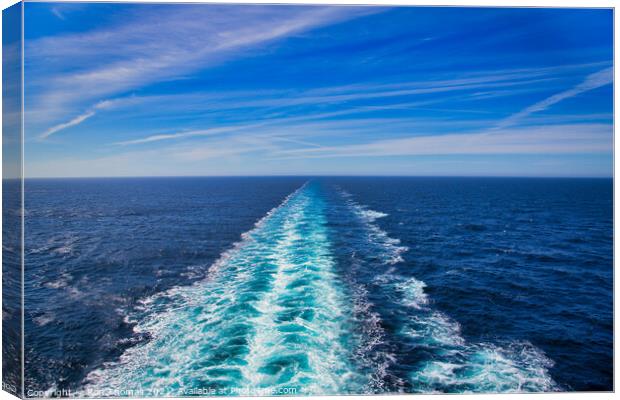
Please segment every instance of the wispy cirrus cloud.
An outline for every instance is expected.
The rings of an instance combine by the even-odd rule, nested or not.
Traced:
[[[227,93],[217,95],[206,93],[201,96],[206,100],[211,102],[206,105],[211,111],[215,108],[223,109],[256,108],[270,108],[333,104],[370,100],[374,100],[451,93],[458,93],[462,96],[466,96],[465,92],[487,89],[500,88],[506,89],[518,86],[526,86],[552,80],[553,77],[538,77],[538,72],[531,73],[506,74],[476,78],[413,82],[389,83],[320,88],[294,93],[282,89],[274,93],[258,91],[254,93]],[[95,115],[95,110],[108,108],[112,105],[132,105],[139,101],[149,101],[149,97],[128,96],[130,97],[104,101],[99,103],[86,112],[54,126],[45,131],[39,138],[46,138],[59,131],[76,125]],[[437,103],[447,100],[446,97],[430,100],[389,105],[356,107],[345,110],[320,115],[320,117],[331,117],[336,115],[351,114],[376,110],[383,110]],[[120,142],[117,144],[134,144],[147,143],[158,140],[164,140],[210,134],[201,130],[195,133],[182,133]],[[164,101],[194,98],[201,98],[199,94],[191,94],[185,98],[181,96],[152,96],[154,100]]]
[[[545,110],[555,104],[567,99],[577,96],[581,94],[613,83],[613,67],[609,67],[591,74],[587,76],[583,82],[567,90],[557,93],[518,112],[505,119],[498,124],[497,128],[503,128],[514,125],[531,114]]]
[[[58,124],[51,127],[39,135],[39,139],[43,140],[60,131],[80,124],[90,118],[96,115],[98,111],[109,109],[123,105],[132,104],[137,101],[141,101],[141,99],[130,95],[129,97],[116,99],[104,100],[97,103],[86,111],[70,119],[69,121]]]
[[[261,116],[252,123],[241,123],[204,129],[186,129],[175,133],[155,134],[136,139],[126,140],[113,143],[119,145],[133,145],[227,133],[267,126],[274,126],[302,121],[327,119],[365,113],[379,112],[393,110],[419,110],[428,105],[434,105],[456,99],[463,101],[468,99],[475,100],[479,98],[479,90],[487,89],[484,98],[488,99],[497,96],[506,96],[506,91],[526,85],[531,90],[536,90],[537,83],[556,80],[551,76],[545,76],[546,70],[536,70],[522,71],[497,74],[486,74],[480,77],[393,83],[371,83],[364,85],[352,85],[317,88],[293,93],[289,90],[218,93],[191,93],[183,95],[120,98],[110,101],[114,106],[125,105],[134,105],[140,102],[149,103],[149,110],[158,103],[165,106],[152,112],[161,113],[169,112],[175,103],[183,106],[182,112],[206,110],[232,111],[247,108],[253,108],[262,111]],[[289,117],[269,116],[270,111],[306,106],[344,105],[328,112],[315,112],[309,111],[302,115]],[[353,105],[356,101],[399,99],[403,97],[412,98],[422,97],[427,99],[378,105]],[[487,111],[475,109],[445,110],[466,113],[486,114]],[[74,124],[61,124],[62,129]],[[431,98],[427,95],[440,95]]]
[[[116,145],[123,145],[123,146],[149,143],[163,141],[185,138],[191,137],[210,136],[232,132],[243,129],[250,129],[260,125],[258,124],[251,124],[253,125],[233,126],[226,126],[208,129],[184,131],[170,134],[157,134],[138,139],[124,141],[113,143]]]
[[[314,158],[359,157],[408,156],[431,155],[476,154],[558,154],[585,153],[609,153],[612,149],[613,128],[607,124],[576,124],[568,125],[540,126],[505,130],[489,135],[487,131],[457,134],[429,135],[410,136],[396,139],[377,140],[359,144],[288,150],[279,152],[279,158]]]
[[[336,134],[339,128],[349,133],[349,127],[336,125],[333,132],[320,132],[321,126],[297,127],[291,131],[283,130],[264,130],[230,138],[205,137],[208,141],[182,143],[145,150],[130,150],[92,158],[81,158],[80,154],[75,154],[51,165],[44,162],[34,162],[30,164],[31,176],[82,176],[86,171],[90,176],[183,175],[226,175],[231,173],[230,168],[237,164],[233,160],[252,159],[253,170],[235,169],[235,174],[247,175],[264,173],[263,165],[277,166],[282,174],[290,173],[292,166],[307,171],[324,171],[319,167],[324,163],[315,161],[320,158],[325,162],[386,157],[436,156],[457,155],[537,154],[551,160],[552,156],[591,153],[611,153],[612,127],[607,124],[575,124],[506,129],[504,132],[489,136],[484,131],[460,134],[408,136],[395,139],[375,140],[361,140],[362,143],[325,146],[305,140],[308,136],[304,129],[320,134]],[[453,161],[452,174],[459,170],[459,161]],[[486,159],[489,168],[493,168],[494,162]],[[170,169],[171,164],[177,166],[175,170]],[[351,171],[361,171],[358,166]],[[511,170],[513,174],[518,174],[518,170]],[[493,169],[489,169],[487,173],[494,173]],[[379,137],[376,132],[371,137]]]
[[[165,105],[155,111],[158,116],[168,114],[180,107],[177,113],[195,113],[195,119],[200,120],[200,109],[210,113],[216,110],[235,110],[253,108],[261,115],[258,119],[268,119],[267,115],[277,109],[287,110],[297,107],[321,107],[328,105],[339,106],[332,112],[315,115],[309,108],[308,115],[300,119],[316,119],[367,112],[410,108],[415,109],[425,105],[436,104],[453,100],[485,100],[500,96],[510,96],[539,90],[561,80],[564,76],[558,72],[574,74],[585,68],[591,68],[605,63],[582,64],[568,65],[561,69],[553,67],[505,70],[469,72],[462,77],[413,81],[387,82],[373,82],[316,88],[299,91],[294,88],[274,90],[188,93],[183,94],[143,96],[131,96],[110,100],[115,106],[134,105],[141,102],[153,105],[160,103]],[[116,142],[121,145],[132,145],[195,137],[235,131],[237,127],[224,126],[205,129],[187,129],[171,134],[158,134]],[[58,123],[47,129],[40,137],[45,138],[64,129],[75,126],[94,116],[97,106],[71,117],[67,121]],[[386,101],[399,100],[403,98],[412,99],[419,98],[424,100],[385,104]],[[264,122],[268,124],[286,122],[276,120]],[[482,113],[485,111],[473,108],[470,112]],[[373,105],[367,102],[375,102],[382,105]],[[357,107],[355,103],[366,103]]]
[[[152,83],[178,78],[189,73],[257,49],[264,44],[322,26],[380,11],[376,8],[340,7],[274,7],[266,6],[238,7],[234,13],[222,5],[187,5],[175,8],[173,12],[162,12],[154,6],[116,26],[84,33],[77,33],[46,37],[28,42],[26,52],[28,59],[27,73],[30,77],[28,110],[43,123],[57,121],[51,128],[46,129],[47,136],[80,123],[92,116],[88,111],[71,118],[67,116],[80,108],[90,108],[87,104],[130,91]],[[68,58],[72,61],[69,69],[67,63]],[[63,117],[68,122],[60,122]]]
[[[414,166],[432,159],[453,162],[450,171],[463,172],[458,160],[485,160],[494,173],[493,161],[505,159],[506,173],[518,174],[524,159],[559,162],[575,171],[588,159],[594,164],[585,174],[605,175],[611,159],[611,95],[606,89],[582,95],[610,81],[611,51],[609,13],[586,17],[583,25],[564,31],[565,41],[551,41],[532,48],[530,40],[550,30],[548,14],[522,10],[524,24],[501,23],[501,18],[511,22],[510,10],[487,10],[474,21],[462,18],[462,11],[446,9],[420,10],[358,7],[212,5],[88,5],[79,10],[63,5],[39,3],[30,6],[32,22],[26,32],[26,135],[31,156],[28,172],[43,175],[169,175],[273,173],[358,173],[358,167],[372,173],[417,173]],[[582,32],[592,32],[590,45],[581,40]],[[559,167],[546,173],[571,174]],[[450,34],[441,30],[449,24]]]
[[[297,139],[285,139],[284,136],[297,136],[301,131],[305,135],[311,136],[318,133],[333,132],[343,126],[351,131],[362,132],[367,129],[375,129],[377,124],[389,123],[393,128],[402,124],[411,125],[413,121],[409,120],[372,118],[348,118],[340,120],[334,120],[335,117],[349,117],[356,114],[379,112],[387,110],[409,109],[437,103],[437,100],[424,101],[392,104],[387,106],[361,106],[337,111],[320,113],[310,113],[301,116],[264,118],[255,123],[242,123],[227,125],[204,129],[184,130],[179,132],[154,134],[137,139],[128,140],[112,143],[120,146],[137,145],[165,141],[171,141],[199,137],[212,136],[232,133],[264,137],[263,131],[279,132],[283,131],[287,133],[278,133],[280,140],[295,143],[320,147],[320,145]],[[441,121],[434,120],[434,125],[442,125]],[[458,112],[469,112],[469,110],[461,110]],[[343,134],[343,129],[337,132]]]
[[[53,134],[57,132],[70,127],[75,126],[95,115],[95,111],[88,111],[64,123],[59,124],[47,129],[44,133],[39,136],[40,139],[46,139]]]

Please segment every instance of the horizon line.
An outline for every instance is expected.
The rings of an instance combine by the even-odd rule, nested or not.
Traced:
[[[302,174],[254,175],[246,175],[241,174],[237,175],[141,175],[107,176],[43,176],[21,177],[3,177],[3,180],[54,179],[124,179],[147,178],[298,178],[400,178],[506,178],[551,179],[614,179],[613,175],[567,175],[415,175],[393,174],[371,175],[355,174],[331,175],[309,174]]]

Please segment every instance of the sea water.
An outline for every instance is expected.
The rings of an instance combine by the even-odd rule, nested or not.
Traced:
[[[148,178],[33,180],[26,181],[26,388],[53,392],[66,389],[82,395],[232,395],[472,392],[511,392],[612,389],[612,181],[607,179],[315,177],[284,177],[276,178]]]

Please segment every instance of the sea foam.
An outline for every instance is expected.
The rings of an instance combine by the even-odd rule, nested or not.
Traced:
[[[408,365],[395,354],[382,347],[388,339],[382,317],[368,300],[367,285],[338,276],[326,214],[329,205],[316,186],[306,184],[290,195],[277,207],[273,209],[210,267],[206,279],[145,298],[126,321],[134,325],[135,336],[149,340],[138,340],[119,357],[90,373],[84,381],[81,394],[89,396],[117,395],[113,389],[139,390],[143,396],[183,396],[199,393],[228,395],[241,394],[338,394],[383,392],[392,366],[406,367],[407,373],[391,378],[398,388],[405,387],[397,380],[404,379],[412,392],[448,392],[549,391],[558,388],[548,372],[553,363],[536,347],[526,342],[480,343],[467,341],[461,333],[461,325],[433,307],[424,282],[404,273],[406,265],[402,256],[408,249],[376,224],[376,220],[388,215],[356,203],[350,194],[342,192],[342,198],[358,219],[361,244],[370,253],[367,259],[382,266],[373,283],[398,303],[395,337],[406,340],[406,347],[433,356],[424,361]]]
[[[411,366],[408,379],[413,391],[425,393],[448,392],[539,392],[554,391],[560,389],[548,372],[554,363],[539,349],[528,342],[507,342],[501,345],[490,343],[470,343],[463,338],[460,324],[441,312],[432,308],[430,299],[425,291],[426,283],[416,278],[398,273],[403,261],[402,254],[409,249],[401,245],[399,240],[391,237],[375,224],[375,220],[387,214],[372,210],[356,202],[353,195],[341,189],[341,194],[344,200],[365,223],[368,234],[368,240],[376,244],[384,262],[389,268],[376,276],[374,281],[387,291],[391,290],[402,307],[401,312],[404,317],[400,327],[400,334],[407,338],[413,347],[433,355],[432,359],[420,365]]]
[[[296,394],[330,394],[354,392],[365,384],[366,377],[358,373],[350,349],[350,314],[339,280],[333,269],[334,264],[327,235],[323,201],[310,186],[303,186],[270,212],[230,250],[224,253],[211,268],[207,279],[190,286],[175,288],[143,300],[135,315],[131,317],[136,335],[147,334],[151,339],[128,349],[120,358],[89,374],[84,383],[83,394],[105,395],[116,387],[144,391],[144,396],[187,395],[200,388],[224,395],[290,393],[294,389]]]

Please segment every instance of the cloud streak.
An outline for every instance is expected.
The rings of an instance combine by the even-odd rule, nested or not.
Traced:
[[[166,105],[157,113],[169,111],[171,102],[185,104],[191,98],[192,104],[190,108],[199,107],[210,111],[219,110],[237,110],[245,108],[255,108],[261,110],[280,108],[288,109],[299,105],[312,106],[346,103],[362,100],[378,100],[434,94],[449,94],[449,96],[441,96],[430,99],[378,105],[354,105],[346,104],[335,111],[325,112],[309,112],[303,115],[288,117],[261,117],[258,123],[237,124],[206,129],[190,130],[175,133],[152,135],[142,138],[116,142],[115,145],[133,145],[211,135],[303,121],[327,119],[365,113],[400,110],[416,110],[428,105],[436,104],[455,99],[465,100],[471,97],[466,92],[482,89],[501,88],[507,89],[516,86],[528,86],[550,78],[533,79],[532,74],[508,74],[506,75],[488,75],[482,78],[457,79],[436,81],[406,82],[398,84],[373,84],[336,87],[326,87],[304,91],[292,95],[286,90],[267,93],[267,97],[260,91],[252,93],[242,92],[243,99],[239,99],[239,93],[199,94],[190,94],[186,96],[159,96],[113,100],[114,105],[128,103],[133,99],[148,102],[153,100]],[[485,114],[485,110],[457,110],[456,112],[480,113]],[[493,98],[493,92],[487,92],[486,98]]]
[[[186,131],[169,134],[160,134],[148,136],[144,138],[124,141],[113,143],[116,145],[123,145],[123,146],[149,143],[167,140],[171,140],[191,137],[206,136],[210,136],[227,133],[243,129],[248,129],[259,125],[258,123],[253,125],[237,126],[229,126],[207,129]]]
[[[53,134],[57,132],[70,127],[75,126],[90,118],[95,115],[95,111],[88,111],[74,118],[67,122],[56,125],[50,128],[38,137],[41,139],[46,139]]]
[[[460,160],[486,161],[492,173],[497,162],[510,166],[510,174],[518,174],[524,160],[556,160],[577,171],[587,159],[597,165],[582,173],[601,173],[611,159],[612,117],[609,113],[610,93],[606,90],[580,95],[611,83],[611,63],[604,32],[598,32],[590,47],[577,40],[552,41],[539,48],[529,46],[529,37],[547,32],[546,19],[532,13],[532,22],[516,28],[496,23],[472,35],[472,20],[462,21],[461,12],[427,10],[429,19],[412,9],[403,8],[353,21],[357,18],[386,10],[374,7],[207,5],[126,5],[112,6],[92,4],[84,10],[61,6],[61,15],[81,26],[79,30],[56,19],[52,5],[40,4],[26,35],[26,136],[39,174],[123,175],[272,173],[359,173],[416,173],[414,166],[437,161],[453,163],[452,171],[461,173]],[[582,103],[578,113],[553,105],[572,98]],[[451,32],[425,44],[422,39],[433,36],[449,20]],[[487,10],[478,21],[493,22],[502,11]],[[495,43],[491,48],[480,45],[491,32]],[[580,31],[573,28],[564,34],[579,38]],[[595,19],[581,29],[589,32]]]
[[[187,94],[185,100],[192,98],[196,101],[203,97],[206,101],[203,107],[210,109],[271,108],[287,108],[304,105],[308,106],[345,103],[366,100],[375,100],[427,95],[431,94],[458,93],[462,96],[467,96],[461,92],[485,89],[502,88],[506,89],[518,86],[526,86],[554,79],[549,77],[537,78],[538,72],[495,75],[475,78],[429,81],[373,84],[318,88],[293,94],[286,90],[264,93],[260,91],[250,93],[208,94]],[[322,115],[324,117],[417,106],[445,101],[446,97],[422,101],[379,106],[354,107]],[[169,101],[183,101],[185,96],[174,95],[172,96],[130,97],[103,101],[97,104],[93,109],[99,109],[122,105],[134,105],[137,101],[147,102],[151,100],[164,101],[169,108]],[[205,135],[202,130],[195,133],[180,133],[135,140],[124,141],[116,144],[137,144],[163,140]],[[63,129],[76,125],[93,116],[94,112],[89,111],[86,119],[75,118],[75,123],[61,123],[49,129],[39,137],[44,138]],[[319,117],[311,116],[303,119],[313,119]]]
[[[559,154],[582,153],[608,153],[612,151],[612,127],[606,124],[578,124],[572,125],[543,126],[517,129],[510,129],[490,135],[486,131],[473,133],[415,136],[396,139],[382,140],[367,143],[296,150],[288,150],[280,152],[280,158],[313,158],[402,156],[484,154]]]
[[[543,111],[555,104],[567,99],[577,96],[585,92],[596,89],[609,84],[613,83],[613,67],[609,67],[591,74],[587,76],[585,80],[571,89],[560,92],[534,104],[512,115],[499,123],[497,128],[503,128],[517,124],[521,120],[536,112]]]
[[[76,126],[96,115],[97,111],[111,108],[120,104],[133,102],[135,98],[133,97],[127,97],[129,98],[107,100],[101,101],[96,104],[90,109],[66,122],[55,125],[43,132],[39,137],[40,140],[44,140],[48,138],[52,135],[62,130]]]
[[[156,6],[152,6],[139,15],[118,26],[108,29],[50,37],[29,41],[27,50],[28,58],[28,74],[32,76],[30,92],[35,94],[29,104],[29,109],[55,112],[47,117],[52,120],[89,101],[98,101],[103,97],[114,96],[152,83],[173,79],[239,55],[240,51],[259,48],[261,45],[325,25],[379,11],[374,8],[336,7],[275,7],[263,6],[237,7],[233,13],[226,6],[212,5],[187,5],[164,13]],[[74,67],[67,70],[66,59],[71,59]]]

